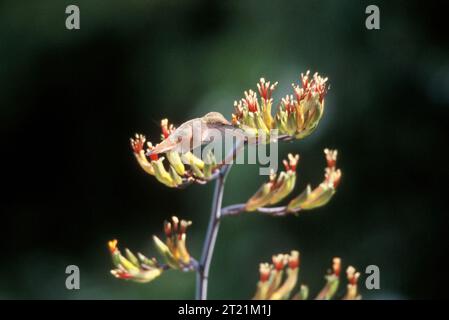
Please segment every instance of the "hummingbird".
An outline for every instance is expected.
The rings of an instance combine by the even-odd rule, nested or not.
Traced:
[[[219,112],[210,112],[200,118],[192,119],[182,124],[164,140],[153,148],[153,149],[147,152],[147,156],[154,154],[158,154],[173,151],[184,153],[189,151],[202,144],[211,142],[216,137],[217,133],[224,133],[226,129],[231,130],[234,132],[236,128]]]

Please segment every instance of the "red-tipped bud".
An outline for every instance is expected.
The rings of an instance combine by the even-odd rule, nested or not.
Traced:
[[[309,78],[310,70],[308,70],[305,75],[302,72],[301,75],[301,80],[302,86],[305,90],[308,86],[308,82]]]
[[[334,189],[337,188],[340,183],[341,179],[341,170],[339,169],[337,170],[336,170],[334,174],[333,183]]]
[[[257,112],[259,109],[257,98],[257,94],[253,91],[251,90],[244,92],[245,96],[244,100],[243,98],[242,101],[243,105],[247,107],[250,112]]]
[[[187,226],[188,228],[192,223],[191,221],[181,220],[180,223],[180,228],[179,233],[182,234],[186,233]]]
[[[133,278],[132,275],[131,275],[127,272],[123,270],[114,270],[113,275],[120,279],[124,279],[125,280]]]
[[[267,263],[261,263],[259,267],[260,278],[258,279],[262,282],[265,282],[269,280],[271,272],[271,268],[269,264]]]
[[[261,78],[258,84],[257,85],[259,93],[262,99],[266,102],[271,99],[272,93],[275,89],[278,83],[279,82],[276,82],[272,85],[270,87],[270,81],[268,81],[266,82],[264,78]]]
[[[290,255],[288,257],[288,267],[291,269],[295,269],[299,267],[300,261],[300,256],[298,251],[292,251]]]
[[[167,139],[171,132],[170,133],[170,129],[168,125],[168,119],[162,119],[161,122],[161,128],[162,134],[164,139]]]
[[[164,232],[167,237],[171,237],[172,231],[172,227],[170,222],[166,221],[164,221]]]
[[[281,271],[284,267],[286,264],[286,262],[285,255],[281,254],[277,254],[279,255],[274,255],[272,258],[272,260],[274,267],[277,271]]]
[[[336,150],[331,150],[326,148],[324,151],[326,157],[327,165],[330,168],[335,168],[338,154],[338,151]]]
[[[147,142],[147,146],[146,155],[149,156],[150,160],[153,161],[157,161],[159,158],[158,154],[151,152],[153,151],[155,147],[153,146],[151,142]]]
[[[293,156],[292,154],[288,154],[288,162],[287,160],[283,160],[283,164],[285,168],[286,172],[287,171],[295,172],[296,170],[299,159],[299,155],[297,155]]]
[[[283,165],[284,165],[286,171],[290,171],[291,170],[289,165],[288,161],[284,159],[283,161]]]
[[[286,97],[284,98],[282,98],[282,105],[286,111],[290,114],[296,111],[296,108],[294,100],[292,95],[286,95]]]
[[[332,267],[333,273],[338,277],[339,277],[341,270],[341,259],[337,257],[335,257],[334,259],[333,257],[333,262]]]
[[[318,73],[315,73],[312,80],[309,79],[310,71],[307,71],[305,75],[301,73],[301,86],[293,84],[295,95],[298,103],[304,99],[310,99],[312,96],[317,94],[319,97],[319,101],[322,103],[327,92],[327,87],[326,83],[329,78],[323,78],[318,75]]]
[[[131,147],[132,147],[134,153],[139,154],[143,149],[144,144],[146,140],[145,136],[141,134],[135,134],[135,138],[130,138]]]
[[[173,231],[174,233],[178,233],[179,219],[175,216],[172,217]]]
[[[354,285],[356,285],[360,274],[358,271],[357,273],[355,267],[349,266],[346,271],[347,277],[349,284]]]
[[[114,253],[117,249],[117,243],[119,242],[115,239],[112,240],[108,242],[108,247],[111,253]]]

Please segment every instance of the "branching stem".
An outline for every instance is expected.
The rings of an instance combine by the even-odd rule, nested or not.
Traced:
[[[211,262],[215,244],[219,228],[221,215],[223,194],[226,177],[232,165],[228,164],[220,168],[219,174],[215,183],[215,188],[210,218],[201,258],[197,271],[196,292],[196,300],[206,300],[207,298],[208,280]]]
[[[256,210],[256,212],[267,215],[272,216],[284,216],[288,214],[294,214],[300,211],[299,209],[297,210],[291,210],[289,211],[286,206],[280,206],[278,207],[261,207]],[[238,215],[246,211],[245,208],[245,204],[234,204],[236,205],[231,205],[226,207],[222,209],[221,215],[222,217],[227,216],[231,216]]]
[[[209,272],[217,236],[219,229],[221,216],[237,215],[245,211],[245,204],[239,204],[230,206],[222,209],[222,202],[225,183],[226,178],[232,166],[233,161],[238,151],[244,147],[245,143],[234,146],[230,157],[226,158],[224,162],[220,167],[219,171],[212,176],[215,181],[215,188],[210,218],[205,240],[200,261],[195,263],[195,268],[197,272],[196,287],[196,292],[195,296],[197,300],[206,300],[207,298]],[[287,212],[287,207],[273,207],[271,208],[258,208],[258,212],[273,216],[284,216]],[[292,137],[281,137],[278,139],[288,141]]]

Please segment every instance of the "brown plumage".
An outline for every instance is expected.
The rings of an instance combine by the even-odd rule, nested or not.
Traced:
[[[182,153],[192,150],[195,146],[193,146],[194,131],[196,138],[200,137],[200,144],[209,142],[213,136],[215,129],[219,130],[223,133],[225,129],[235,129],[229,121],[221,114],[217,112],[211,112],[200,118],[196,118],[188,121],[179,126],[178,128],[146,155],[164,153],[170,151],[176,151]]]

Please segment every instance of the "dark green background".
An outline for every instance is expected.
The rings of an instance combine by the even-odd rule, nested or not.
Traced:
[[[193,298],[195,275],[169,271],[153,283],[142,285],[115,280],[109,273],[111,264],[106,245],[108,239],[119,238],[121,246],[152,255],[151,234],[162,234],[161,222],[173,214],[195,221],[187,238],[192,255],[198,257],[207,224],[213,185],[193,186],[181,191],[164,187],[137,167],[127,140],[138,131],[156,140],[159,135],[158,121],[165,116],[177,124],[213,110],[230,117],[233,102],[262,77],[280,81],[275,100],[288,93],[301,72],[311,69],[329,77],[331,88],[327,98],[325,114],[315,134],[304,140],[281,146],[282,158],[289,152],[300,152],[299,188],[321,182],[324,166],[323,147],[339,148],[343,180],[336,196],[328,206],[296,217],[272,218],[249,214],[224,220],[220,231],[210,277],[210,298],[251,298],[258,276],[258,262],[267,261],[275,253],[298,249],[302,255],[301,279],[315,294],[324,283],[323,277],[333,256],[341,256],[345,265],[352,264],[362,271],[371,263],[381,267],[381,291],[361,290],[365,298],[440,298],[447,295],[447,223],[449,68],[446,15],[440,3],[431,1],[149,1],[140,0],[26,1],[7,0],[0,3],[0,136],[2,155],[0,298],[124,298],[128,299]],[[236,166],[229,175],[224,204],[244,202],[264,180],[256,165]],[[75,264],[81,268],[81,291],[65,290],[65,266]],[[65,6],[77,3],[81,12],[81,30],[65,30]],[[378,4],[381,14],[381,31],[368,31],[365,27],[366,5]]]

